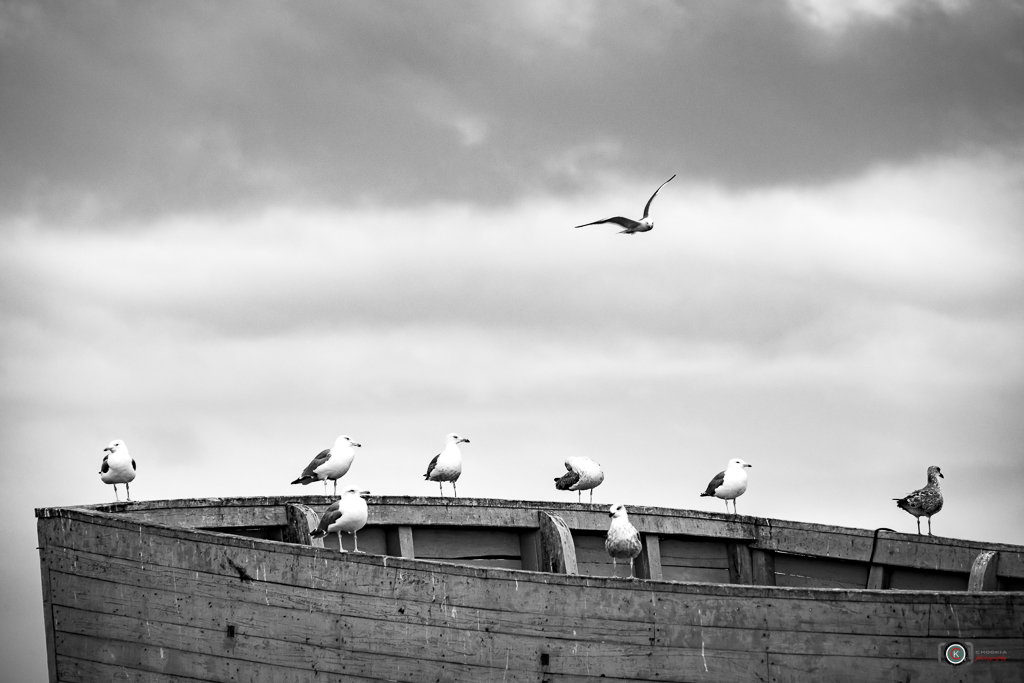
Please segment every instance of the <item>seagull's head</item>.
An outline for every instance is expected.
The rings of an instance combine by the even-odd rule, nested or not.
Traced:
[[[729,460],[728,465],[729,468],[749,468],[753,466],[741,459],[736,458]]]
[[[341,495],[343,498],[352,496],[356,496],[360,497],[370,495],[370,491],[362,489],[358,487],[351,486],[342,491]]]
[[[929,479],[934,479],[935,475],[941,478],[944,478],[944,476],[941,472],[940,468],[937,466],[930,466],[928,469],[928,475]]]
[[[626,505],[619,503],[617,503],[610,506],[609,511],[609,515],[614,518],[621,518],[627,516]]]
[[[456,433],[451,433],[446,436],[446,441],[452,444],[456,444],[464,442],[466,443],[470,443],[469,439],[461,437]]]
[[[123,440],[118,439],[110,442],[108,446],[103,449],[106,453],[107,452],[113,453],[120,449],[125,447],[125,444]]]
[[[340,435],[336,441],[337,445],[347,445],[353,447],[361,447],[361,444],[355,442],[347,435]]]

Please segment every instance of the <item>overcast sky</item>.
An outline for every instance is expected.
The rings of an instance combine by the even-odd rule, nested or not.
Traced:
[[[594,501],[724,511],[721,501],[697,496],[733,456],[753,463],[744,514],[913,532],[914,520],[891,501],[923,485],[928,465],[941,466],[947,506],[933,521],[938,535],[1024,544],[1024,120],[1024,3],[1007,0],[903,0],[735,2],[536,2],[0,2],[0,375],[3,538],[0,657],[20,681],[46,676],[33,508],[113,500],[96,473],[106,443],[124,438],[139,466],[136,499],[320,493],[287,484],[342,432],[364,444],[347,478],[379,494],[435,495],[421,474],[451,430],[469,439],[459,491],[468,496],[568,501],[552,487],[566,455],[587,454],[603,464],[608,477]],[[627,237],[610,225],[572,228],[616,213],[638,218],[651,192],[673,174],[653,205],[654,231]]]

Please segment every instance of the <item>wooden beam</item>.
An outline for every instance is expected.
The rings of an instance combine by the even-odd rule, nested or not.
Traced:
[[[298,503],[286,503],[286,523],[283,541],[297,544],[323,547],[323,538],[311,538],[311,531],[319,527],[320,517],[313,509],[306,505]]]
[[[983,551],[975,558],[970,574],[968,586],[968,592],[994,591],[998,590],[998,583],[996,574],[999,554],[994,551]]]
[[[393,528],[389,528],[386,532],[386,546],[388,555],[410,559],[415,559],[415,552],[412,527],[407,525],[401,525]]]
[[[660,549],[660,537],[656,534],[641,534],[642,548],[640,556],[638,558],[638,573],[641,578],[659,581],[663,580],[663,576]]]
[[[560,516],[541,511],[538,513],[542,548],[541,571],[572,575],[578,575],[578,569],[574,542],[569,528]]]
[[[520,533],[520,553],[522,564],[522,569],[530,571],[542,571],[541,560],[542,552],[540,534],[539,530],[534,530]]]
[[[872,564],[869,569],[868,579],[865,588],[870,589],[875,589],[879,590],[888,589],[889,585],[889,569],[884,565]]]
[[[728,543],[727,548],[728,554],[730,583],[745,585],[750,585],[754,584],[753,575],[751,550],[747,544],[739,543]]]
[[[764,586],[776,586],[776,579],[774,561],[774,554],[770,551],[751,549],[751,579],[753,585]]]

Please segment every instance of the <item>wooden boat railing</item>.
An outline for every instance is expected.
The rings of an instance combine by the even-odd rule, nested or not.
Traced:
[[[886,529],[869,530],[686,510],[630,506],[630,519],[641,533],[643,548],[637,563],[637,577],[650,580],[812,588],[963,591],[1024,591],[1024,547],[900,533]],[[360,550],[370,553],[422,560],[588,576],[628,576],[628,565],[613,566],[602,545],[608,522],[607,507],[600,505],[502,500],[371,496],[369,523],[358,535]],[[134,520],[337,549],[336,536],[311,540],[309,532],[334,497],[307,496],[150,501],[84,506],[92,511],[124,514]],[[351,550],[351,538],[345,534],[345,548]]]

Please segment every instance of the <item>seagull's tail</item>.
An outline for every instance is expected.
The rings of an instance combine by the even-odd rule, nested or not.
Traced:
[[[318,481],[317,477],[313,475],[308,475],[299,478],[291,482],[291,484],[300,484],[307,485],[314,482]]]
[[[709,491],[705,491],[705,492],[700,493],[700,497],[705,497],[714,496],[714,493]]]
[[[319,528],[313,531],[309,534],[313,538],[320,538],[326,536],[327,534],[326,530],[323,530]]]
[[[898,507],[909,512],[909,506],[906,499],[902,498],[903,499],[891,499],[896,501]]]

